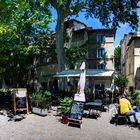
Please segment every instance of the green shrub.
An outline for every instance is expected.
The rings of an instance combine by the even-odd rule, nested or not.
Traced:
[[[51,94],[52,96],[51,92],[47,91],[43,92],[36,92],[32,93],[31,99],[31,103],[33,107],[37,107],[42,109],[47,108],[49,109],[50,108],[52,103],[51,98]]]
[[[140,104],[140,90],[136,90],[132,96],[133,99],[135,100],[136,104]]]
[[[65,97],[64,99],[60,98],[58,99],[60,107],[57,111],[63,114],[68,114],[66,115],[70,114],[71,107],[73,99],[69,97]]]

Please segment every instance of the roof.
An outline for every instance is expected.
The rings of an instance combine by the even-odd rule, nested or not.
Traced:
[[[112,28],[105,28],[103,29],[97,29],[89,30],[89,32],[93,33],[91,32],[96,33],[106,33],[107,35],[108,32],[114,34],[114,38],[115,37],[116,31],[116,29]]]
[[[114,36],[115,39],[116,29],[112,28],[108,29],[94,29],[91,27],[84,27],[86,28],[82,28],[78,30],[74,31],[74,32],[87,31],[89,33],[97,33],[95,34],[104,33],[108,33],[108,32],[115,35]]]
[[[86,77],[112,77],[114,72],[113,70],[107,70],[109,71],[101,70],[88,69],[87,71],[86,69]],[[53,76],[55,77],[79,77],[81,72],[81,70],[65,70],[61,72],[56,74],[56,75]]]
[[[132,36],[129,41],[127,45],[128,47],[134,39],[140,38],[140,36]]]

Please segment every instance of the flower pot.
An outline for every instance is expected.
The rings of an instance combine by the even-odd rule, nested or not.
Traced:
[[[32,113],[42,116],[46,116],[48,113],[48,109],[47,108],[45,109],[38,108],[36,107],[32,107]]]
[[[69,118],[68,120],[69,116],[63,115],[62,114],[61,122],[64,124],[68,124]]]

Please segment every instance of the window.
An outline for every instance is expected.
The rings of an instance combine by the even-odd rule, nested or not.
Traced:
[[[96,69],[101,69],[101,65],[99,64],[98,63],[98,68]]]
[[[99,64],[93,63],[90,68],[92,69],[96,69],[105,70],[106,68],[106,64],[105,63]]]
[[[106,68],[106,64],[102,63],[103,64],[98,64],[98,69],[105,70]]]
[[[101,69],[104,70],[106,69],[106,64],[104,63],[101,64]]]
[[[93,62],[92,69],[97,69],[97,65],[98,64],[94,63]]]
[[[105,43],[106,42],[106,38],[105,34],[98,34],[97,37],[97,42],[100,43]]]
[[[74,29],[75,31],[80,29],[80,25],[75,25]]]
[[[103,57],[104,58],[106,54],[106,49],[104,48],[94,48],[93,51],[93,58],[97,58],[100,57],[98,58]]]

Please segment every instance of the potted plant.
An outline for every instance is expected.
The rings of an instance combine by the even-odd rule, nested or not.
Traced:
[[[138,112],[140,112],[140,90],[136,90],[132,96],[136,103],[136,107]]]
[[[69,97],[65,97],[64,99],[60,98],[58,99],[59,101],[60,106],[57,111],[58,112],[60,113],[62,118],[61,121],[62,123],[67,124],[68,123],[68,119],[70,115],[70,113],[72,102],[73,99]]]
[[[42,116],[43,116],[47,115],[49,108],[50,110],[51,104],[51,93],[48,91],[44,91],[46,92],[36,92],[32,93],[31,100],[32,112],[36,114],[38,114]]]

